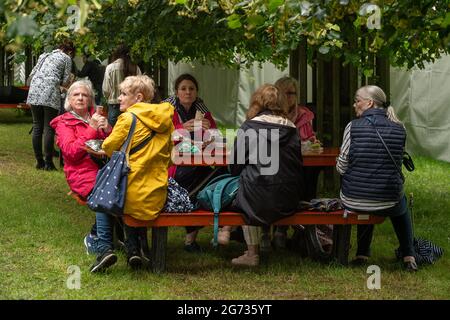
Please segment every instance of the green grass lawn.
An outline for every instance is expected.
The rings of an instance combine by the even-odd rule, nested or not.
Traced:
[[[63,171],[47,172],[35,170],[30,134],[31,118],[11,110],[0,110],[0,299],[450,299],[450,263],[448,257],[450,246],[450,164],[414,156],[416,170],[411,173],[406,172],[406,192],[414,193],[415,205],[414,209],[416,234],[434,241],[446,251],[443,257],[433,266],[424,267],[416,274],[405,273],[394,259],[394,250],[398,245],[390,221],[376,227],[372,249],[373,253],[372,262],[381,267],[381,290],[369,290],[366,286],[368,275],[365,268],[348,268],[335,265],[325,265],[301,258],[298,254],[289,251],[272,253],[262,265],[255,269],[241,269],[232,267],[230,261],[244,250],[243,244],[233,243],[228,247],[215,252],[209,244],[212,234],[212,228],[201,229],[199,242],[206,252],[202,254],[190,254],[183,251],[184,228],[170,228],[168,250],[167,273],[160,275],[145,271],[132,272],[128,268],[123,254],[119,252],[119,261],[108,273],[91,275],[88,270],[94,258],[86,255],[82,241],[94,220],[94,213],[78,204],[65,194],[69,191]],[[80,290],[68,289],[67,285],[69,266],[78,266],[81,271]],[[356,245],[353,239],[352,256]]]

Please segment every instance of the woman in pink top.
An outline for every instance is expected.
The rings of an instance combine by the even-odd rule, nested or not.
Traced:
[[[275,85],[284,91],[287,97],[288,103],[289,106],[296,105],[298,106],[292,110],[295,110],[288,116],[291,120],[296,126],[298,130],[301,142],[310,141],[313,143],[319,143],[314,132],[313,127],[312,121],[314,118],[314,113],[309,110],[306,106],[297,105],[298,93],[298,84],[295,78],[285,76],[285,77],[281,78],[275,82]]]

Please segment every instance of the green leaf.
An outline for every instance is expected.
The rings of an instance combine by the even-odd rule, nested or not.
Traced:
[[[364,22],[362,21],[363,19],[359,16],[358,16],[353,23],[353,24],[355,28],[359,28]]]
[[[274,13],[278,8],[280,6],[284,3],[284,0],[269,0],[267,7],[270,13]]]
[[[372,77],[373,73],[373,69],[364,69],[363,73],[365,77]]]
[[[256,26],[256,27],[261,25],[264,24],[265,20],[261,15],[252,15],[247,18],[248,23],[251,25]]]
[[[447,12],[446,16],[441,24],[441,27],[446,28],[450,25],[450,12]]]
[[[99,10],[101,9],[101,4],[99,4],[97,0],[91,0],[94,5],[98,11]]]
[[[227,24],[230,29],[236,29],[241,27],[242,25],[240,21],[240,16],[236,14],[231,14],[227,19]]]

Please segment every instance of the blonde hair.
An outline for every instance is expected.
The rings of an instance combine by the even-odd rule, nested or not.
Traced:
[[[274,85],[278,87],[283,90],[290,86],[292,86],[295,88],[295,92],[298,98],[299,92],[298,86],[299,87],[298,81],[294,78],[289,76],[284,76],[276,81]]]
[[[362,87],[357,90],[357,94],[360,95],[366,99],[371,99],[374,103],[374,108],[381,108],[386,109],[386,113],[389,120],[396,123],[403,125],[403,124],[398,118],[395,113],[394,109],[387,100],[386,95],[383,90],[379,87],[375,85],[367,85]]]
[[[299,92],[299,86],[298,81],[294,78],[289,76],[285,76],[275,81],[275,86],[277,87],[284,92],[289,87],[293,87],[297,98],[298,100]],[[296,100],[294,104],[290,106],[288,106],[288,114],[291,114],[297,106],[297,100]]]
[[[128,76],[120,83],[119,88],[122,91],[127,90],[134,95],[141,93],[143,96],[143,102],[149,102],[153,99],[155,91],[155,81],[146,75],[139,75],[137,76]]]
[[[246,115],[247,119],[251,119],[263,111],[270,111],[274,114],[287,118],[288,114],[288,109],[286,97],[284,93],[277,87],[273,85],[269,84],[264,84],[255,91],[251,97],[249,109]]]
[[[95,95],[91,81],[87,80],[79,80],[75,82],[69,87],[69,88],[67,92],[64,104],[64,108],[67,112],[72,110],[72,106],[70,104],[69,100],[74,90],[80,87],[84,87],[88,91],[90,100],[88,104],[88,109],[91,105],[93,108],[94,104],[93,106],[95,99]]]

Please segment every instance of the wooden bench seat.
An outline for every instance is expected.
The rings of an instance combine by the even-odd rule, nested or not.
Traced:
[[[343,225],[352,224],[375,224],[384,222],[384,217],[358,213],[348,213],[346,217],[343,210],[329,212],[309,211],[303,211],[282,219],[274,223],[274,225],[293,225],[300,224],[304,225],[315,224],[339,224]],[[144,227],[197,226],[213,226],[213,220],[214,216],[213,212],[202,210],[197,210],[189,213],[161,213],[156,220],[148,221],[137,220],[128,215],[124,215],[124,223],[130,226],[137,227]],[[244,217],[239,213],[235,212],[221,212],[219,215],[219,223],[222,225],[234,226],[245,225]]]
[[[278,221],[273,225],[302,225],[306,226],[307,242],[311,245],[318,242],[315,227],[316,224],[329,224],[334,225],[333,232],[333,247],[330,258],[343,265],[347,265],[350,245],[351,230],[351,226],[355,224],[379,224],[384,221],[384,217],[352,212],[348,212],[343,210],[331,211],[333,212],[302,211]],[[168,232],[168,227],[199,226],[213,226],[214,213],[202,210],[198,210],[190,213],[161,213],[156,220],[146,221],[137,220],[127,215],[124,216],[124,223],[130,226],[139,227],[152,227],[152,263],[153,271],[159,273],[164,272],[166,265],[166,252]],[[240,213],[232,212],[221,212],[219,216],[219,224],[224,225],[235,226],[244,225],[245,221]],[[322,252],[309,255],[314,259],[320,260],[325,253]]]

